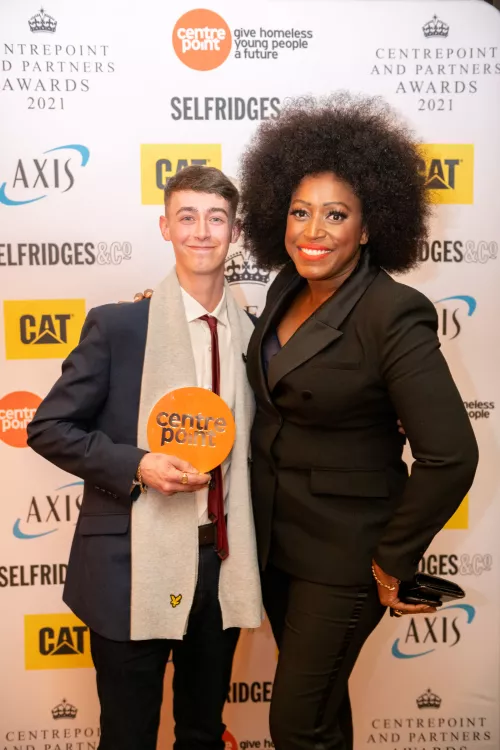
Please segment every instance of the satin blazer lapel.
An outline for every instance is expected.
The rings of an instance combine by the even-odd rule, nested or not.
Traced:
[[[281,349],[271,360],[268,373],[268,386],[270,393],[282,378],[342,336],[340,327],[380,271],[379,268],[370,264],[368,252],[364,251],[356,270],[344,283],[336,293],[328,300],[308,319],[304,323]],[[278,313],[283,310],[282,304],[277,304],[276,309]],[[279,318],[276,314],[273,319],[276,324]],[[284,301],[290,301],[289,293]],[[269,319],[268,328],[273,321]]]
[[[268,380],[264,370],[262,354],[262,345],[270,327],[278,322],[289,303],[295,297],[304,280],[289,266],[280,273],[284,275],[282,289],[277,294],[272,303],[268,305],[258,319],[248,347],[248,365],[247,370],[250,383],[255,392],[260,392],[268,402],[272,405]]]

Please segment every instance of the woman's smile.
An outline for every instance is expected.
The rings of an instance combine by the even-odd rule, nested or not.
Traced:
[[[317,261],[322,259],[332,252],[333,250],[325,246],[317,244],[302,244],[298,246],[298,250],[300,255],[307,260]]]

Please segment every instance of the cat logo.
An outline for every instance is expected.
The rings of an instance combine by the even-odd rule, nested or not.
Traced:
[[[6,353],[6,359],[24,359],[65,358],[77,344],[85,316],[85,301],[77,299],[69,300],[40,300],[4,301],[4,308]]]
[[[194,165],[215,167],[221,170],[222,157],[220,144],[195,144],[191,145],[181,144],[168,145],[156,144],[142,144],[141,149],[141,165],[142,205],[163,205],[164,201],[163,191],[169,179],[185,167]]]
[[[444,144],[435,144],[421,146],[422,158],[419,165],[419,173],[425,185],[431,192],[431,199],[433,203],[446,204],[473,204],[474,146],[470,144],[460,144],[456,145]]]
[[[57,669],[66,668],[89,668],[93,666],[90,649],[90,637],[88,627],[74,615],[70,613],[65,614],[31,615],[25,615],[25,670]]]

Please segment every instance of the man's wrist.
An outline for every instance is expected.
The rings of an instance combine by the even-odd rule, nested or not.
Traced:
[[[143,480],[141,467],[141,463],[144,456],[143,456],[137,468],[135,476],[132,482],[131,492],[133,492],[136,487],[138,487],[141,493],[145,493],[147,490],[147,486]]]

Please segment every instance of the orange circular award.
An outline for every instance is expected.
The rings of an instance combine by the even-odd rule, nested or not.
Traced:
[[[229,454],[233,446],[235,438],[235,422],[231,411],[222,398],[207,389],[196,387],[187,387],[174,390],[165,395],[155,404],[148,419],[147,430],[148,443],[151,451],[170,454],[189,462],[201,473],[206,473],[222,463]]]

